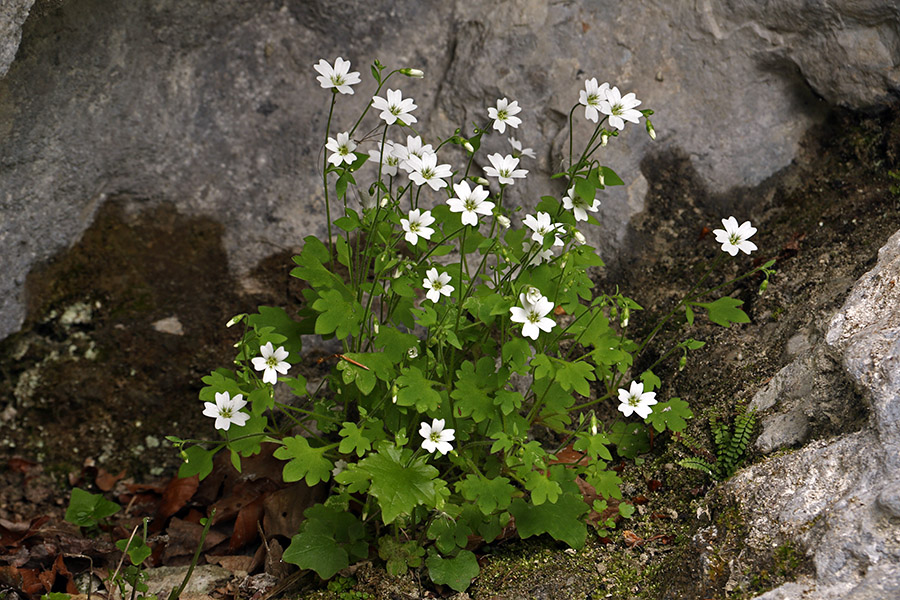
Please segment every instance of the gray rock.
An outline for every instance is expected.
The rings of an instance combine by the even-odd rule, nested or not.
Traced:
[[[190,579],[183,592],[183,596],[204,595],[209,595],[215,588],[218,583],[231,579],[232,573],[217,565],[199,565],[194,568]],[[166,598],[172,591],[180,586],[188,569],[188,565],[181,567],[160,567],[146,570],[147,578],[146,582],[150,594],[155,594],[160,598]]]
[[[35,0],[0,0],[0,79],[6,74],[15,57],[21,38],[21,28]]]
[[[131,199],[136,209],[167,200],[187,215],[211,215],[224,224],[230,265],[240,276],[276,248],[297,246],[304,236],[325,234],[323,199],[318,189],[324,126],[330,95],[319,88],[311,67],[320,58],[348,57],[364,76],[375,57],[392,66],[414,66],[426,70],[426,80],[392,80],[418,102],[421,131],[432,139],[486,118],[486,107],[503,95],[521,102],[524,125],[513,135],[539,152],[537,160],[525,162],[531,178],[514,189],[510,201],[531,203],[543,193],[562,194],[564,185],[547,177],[564,161],[567,114],[586,78],[594,76],[634,92],[653,109],[659,138],[654,146],[640,126],[631,126],[602,153],[602,160],[623,175],[627,185],[604,194],[600,229],[587,233],[608,261],[626,250],[625,223],[642,209],[652,172],[642,173],[640,166],[651,153],[677,151],[687,155],[709,189],[718,194],[755,187],[791,163],[806,131],[821,121],[828,102],[856,107],[875,105],[898,88],[898,68],[890,59],[897,47],[898,10],[876,0],[812,3],[784,0],[759,5],[752,1],[673,3],[581,0],[549,4],[540,0],[470,3],[373,0],[362,11],[357,1],[290,0],[273,2],[142,0],[112,4],[98,0],[68,0],[57,9],[28,20],[16,64],[0,90],[0,277],[0,339],[19,328],[24,318],[24,283],[30,268],[77,240],[106,198]],[[367,84],[354,97],[341,97],[335,131],[349,128],[348,115],[367,101],[373,87]],[[0,36],[8,48],[30,3],[13,0],[12,34]],[[507,134],[486,139],[486,150],[508,152]],[[576,138],[583,139],[591,132],[582,112],[575,110]],[[462,157],[449,149],[443,155],[457,163]]]
[[[838,356],[844,369],[865,394],[871,405],[868,425],[856,432],[814,442],[794,452],[777,456],[739,472],[725,487],[742,506],[750,531],[747,543],[758,550],[786,540],[808,550],[815,566],[815,578],[787,584],[760,597],[766,600],[809,596],[824,600],[872,600],[897,597],[900,587],[900,473],[897,468],[900,444],[900,299],[892,283],[900,274],[900,232],[896,233],[880,251],[877,265],[857,282],[841,310],[834,316],[825,335],[826,348],[820,351]],[[808,380],[817,378],[815,363],[796,362],[787,367]]]

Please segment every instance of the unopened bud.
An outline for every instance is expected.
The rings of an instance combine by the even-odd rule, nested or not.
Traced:
[[[497,222],[505,229],[509,228],[511,224],[510,219],[503,215],[499,215],[497,218]]]
[[[575,230],[574,234],[574,238],[577,243],[580,244],[584,244],[586,243],[586,239],[584,235],[579,231]]]
[[[424,78],[424,73],[421,69],[408,68],[404,68],[399,70],[400,73],[406,76],[414,78]]]
[[[762,295],[767,290],[768,284],[768,279],[764,279],[761,283],[759,287],[759,295]]]
[[[389,200],[388,196],[384,196],[381,200],[380,202],[380,206],[383,208],[387,206]]]
[[[685,368],[687,359],[686,355],[682,355],[679,360],[678,366],[678,370],[681,371]]]
[[[591,422],[591,429],[592,435],[597,435],[598,431],[598,425],[597,420],[595,415],[592,415]]]
[[[240,322],[246,316],[248,316],[244,313],[240,313],[242,314],[236,315],[233,317],[226,323],[226,327],[231,327],[236,324]]]
[[[604,130],[601,134],[601,146],[605,147],[607,145],[609,137],[609,133]]]
[[[475,150],[471,143],[467,140],[462,143],[464,149],[470,154],[474,154]]]
[[[373,330],[376,335],[378,335],[380,330],[379,322],[375,321],[373,323]]]
[[[656,133],[654,128],[650,120],[649,119],[645,119],[645,123],[646,129],[651,139],[655,140],[656,138]]]
[[[474,177],[473,180],[476,184],[484,186],[490,186],[489,181],[481,177]]]

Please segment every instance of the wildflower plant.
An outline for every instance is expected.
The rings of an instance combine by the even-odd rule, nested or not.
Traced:
[[[587,271],[604,263],[576,226],[598,225],[595,214],[605,188],[624,184],[618,174],[601,164],[596,154],[625,127],[651,115],[633,95],[590,79],[569,113],[569,150],[558,196],[544,196],[523,219],[513,201],[516,180],[527,177],[533,152],[510,139],[515,155],[481,154],[484,137],[529,127],[522,107],[504,97],[488,110],[488,120],[440,139],[426,141],[413,129],[415,102],[408,89],[398,89],[397,76],[421,77],[415,68],[388,71],[377,60],[370,70],[375,88],[368,106],[352,121],[337,115],[336,104],[360,80],[342,58],[332,67],[323,59],[316,67],[322,87],[332,91],[320,162],[328,223],[328,238],[307,237],[291,274],[305,282],[303,309],[295,316],[270,306],[236,317],[228,324],[243,326],[233,367],[211,372],[199,394],[220,438],[202,442],[174,439],[186,460],[180,474],[207,476],[216,452],[227,450],[236,469],[265,444],[275,444],[285,481],[328,486],[328,500],[305,511],[306,519],[283,558],[328,579],[376,548],[391,574],[424,567],[433,581],[463,591],[480,571],[471,547],[494,540],[514,524],[519,537],[547,534],[578,549],[585,544],[589,526],[607,527],[589,518],[606,510],[606,499],[621,499],[620,478],[607,466],[615,457],[634,458],[648,429],[680,431],[692,414],[686,402],[669,397],[653,369],[663,361],[686,355],[704,343],[686,338],[640,373],[632,374],[635,362],[662,327],[682,311],[690,324],[698,308],[723,325],[748,320],[737,299],[726,296],[707,302],[699,301],[754,273],[771,274],[771,261],[725,283],[704,290],[708,274],[639,341],[628,337],[629,316],[642,307],[620,293],[597,293]],[[314,386],[292,367],[303,360],[300,334],[315,334],[341,344],[329,375]],[[574,129],[584,126],[593,132],[579,153],[573,152]],[[749,231],[745,226],[729,234],[730,243],[746,251]],[[276,385],[293,394],[292,402],[274,393]],[[577,108],[584,107],[585,123],[572,122]],[[584,460],[565,460],[574,451]],[[596,491],[586,501],[582,489]]]

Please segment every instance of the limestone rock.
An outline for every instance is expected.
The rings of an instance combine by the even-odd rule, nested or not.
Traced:
[[[68,0],[52,11],[30,15],[13,69],[0,87],[0,277],[0,339],[19,328],[24,318],[24,283],[30,268],[77,240],[106,199],[130,200],[136,209],[168,200],[186,215],[213,216],[225,226],[230,267],[241,277],[275,248],[297,246],[305,235],[325,235],[323,199],[319,189],[323,132],[330,95],[319,88],[312,66],[320,58],[346,57],[365,78],[374,58],[392,66],[415,66],[427,72],[424,80],[392,79],[391,84],[417,100],[420,131],[432,138],[487,120],[486,107],[502,96],[517,100],[524,107],[522,128],[486,139],[487,152],[509,152],[509,133],[538,151],[537,159],[524,161],[530,177],[512,190],[510,200],[532,205],[542,194],[562,195],[565,184],[548,178],[567,158],[567,116],[586,78],[595,77],[636,93],[654,115],[659,138],[653,144],[641,126],[631,124],[603,151],[602,160],[621,174],[627,185],[603,193],[599,229],[586,232],[608,262],[626,251],[627,221],[641,210],[654,172],[640,170],[653,153],[679,152],[687,156],[723,212],[753,195],[746,193],[792,163],[804,132],[821,121],[829,103],[861,108],[876,105],[898,89],[898,9],[880,0],[806,3],[795,0],[676,3],[580,0],[549,4],[541,0],[512,0],[490,3],[373,0],[364,7],[348,0],[221,1],[212,4],[195,0],[140,0],[112,4],[99,0]],[[334,132],[350,128],[347,115],[367,102],[373,87],[367,83],[354,96],[341,97]],[[12,28],[0,34],[7,57],[30,0],[6,0]],[[586,139],[591,125],[577,109],[573,115],[577,139]],[[449,147],[441,158],[461,160]],[[360,131],[377,124],[374,115]]]
[[[0,5],[0,79],[6,74],[15,57],[20,42],[22,26],[35,0],[1,0]]]
[[[822,352],[831,352],[838,356],[842,366],[867,398],[871,406],[868,424],[858,431],[834,438],[818,440],[794,452],[774,457],[742,471],[725,485],[744,510],[751,532],[747,543],[760,549],[787,540],[809,550],[815,567],[815,578],[788,584],[759,597],[768,600],[807,596],[825,600],[872,600],[894,597],[900,592],[900,501],[900,452],[900,298],[893,282],[900,276],[900,231],[880,250],[877,265],[857,282],[846,302],[830,322]],[[794,363],[779,374],[782,384],[794,373],[809,382],[820,376],[813,363]],[[757,401],[763,406],[767,401],[761,398]]]

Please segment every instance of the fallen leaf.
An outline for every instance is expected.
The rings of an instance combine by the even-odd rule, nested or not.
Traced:
[[[177,518],[172,518],[166,531],[168,539],[162,558],[164,562],[168,562],[172,557],[192,555],[199,544],[203,529],[201,525],[187,522]],[[203,545],[203,550],[207,550],[223,542],[229,536],[210,528]]]
[[[199,485],[199,476],[195,476],[184,478],[173,477],[167,485],[163,493],[161,502],[151,525],[152,531],[158,531],[163,528],[167,519],[176,513],[187,504],[197,490]]]
[[[114,487],[117,482],[125,477],[125,469],[116,475],[110,473],[103,468],[99,468],[95,479],[95,483],[100,490],[104,492],[108,492]]]
[[[229,549],[233,552],[241,548],[256,539],[258,530],[258,525],[263,516],[264,510],[263,505],[264,495],[256,498],[252,501],[241,508],[236,517],[233,532],[229,544]]]
[[[263,503],[264,509],[263,527],[267,538],[278,535],[282,536],[288,539],[297,534],[304,519],[303,513],[310,507],[323,500],[327,492],[327,486],[319,484],[311,488],[302,481],[293,484],[281,490],[275,491],[266,496]]]
[[[217,564],[236,575],[241,574],[245,575],[249,573],[254,559],[252,556],[235,555],[227,555],[225,556],[206,556],[207,562]]]

